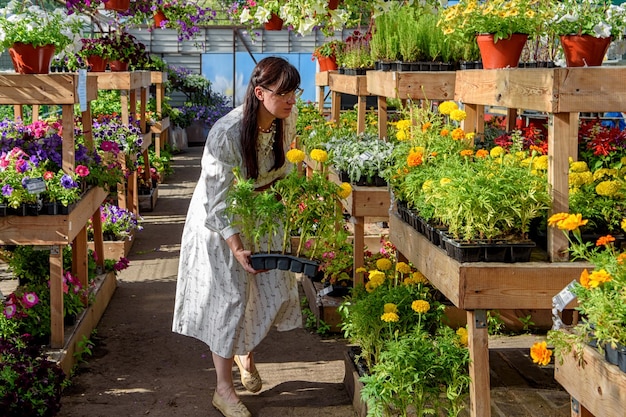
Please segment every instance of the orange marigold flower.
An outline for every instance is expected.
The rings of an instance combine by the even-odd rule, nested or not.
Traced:
[[[460,140],[465,138],[465,133],[463,129],[461,128],[455,128],[452,132],[452,138],[455,140]]]
[[[449,133],[449,129],[445,128],[441,130],[440,134],[443,138],[444,137],[448,136],[450,132]]]
[[[602,236],[599,238],[598,239],[596,243],[596,246],[606,246],[615,241],[615,239],[614,237],[610,235],[605,235],[607,236]]]
[[[432,125],[432,123],[431,122],[427,122],[423,124],[422,125],[422,131],[424,132],[428,130]]]
[[[584,269],[581,274],[580,279],[580,283],[584,288],[588,289],[590,288],[589,273],[587,269]]]
[[[543,149],[541,147],[534,145],[532,145],[528,148],[532,151],[535,151],[540,154],[543,154]]]
[[[413,167],[421,165],[423,161],[423,157],[421,153],[415,152],[411,152],[407,157],[407,164],[409,167]]]
[[[567,213],[557,213],[553,215],[548,219],[548,225],[552,227],[553,227],[557,226],[557,224],[568,217],[570,215]]]
[[[535,342],[530,350],[530,355],[534,363],[544,366],[548,365],[550,362],[552,354],[551,350],[547,348],[547,344],[545,340],[541,342]]]
[[[617,257],[617,263],[619,264],[623,264],[626,259],[626,253],[620,253]]]
[[[463,157],[471,157],[473,154],[474,153],[473,150],[467,149],[460,151],[460,155]]]
[[[484,149],[477,150],[475,156],[478,158],[485,158],[489,156],[489,151]]]

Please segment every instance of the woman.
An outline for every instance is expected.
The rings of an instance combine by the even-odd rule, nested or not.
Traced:
[[[260,61],[252,72],[243,105],[233,110],[215,123],[208,135],[203,154],[201,174],[190,203],[182,238],[173,325],[173,331],[196,338],[206,343],[211,350],[217,376],[217,384],[212,403],[225,417],[246,417],[252,415],[239,399],[234,388],[232,374],[233,360],[239,366],[243,386],[252,393],[261,390],[261,379],[255,366],[252,352],[274,325],[282,332],[302,326],[295,274],[279,270],[256,271],[251,267],[249,246],[245,245],[246,240],[232,224],[226,213],[226,194],[234,179],[233,168],[238,167],[246,178],[254,178],[257,191],[267,188],[276,180],[285,176],[291,165],[285,157],[295,135],[296,112],[294,106],[300,94],[300,76],[296,68],[282,58],[269,57]]]

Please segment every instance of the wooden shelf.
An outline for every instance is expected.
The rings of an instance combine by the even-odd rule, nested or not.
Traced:
[[[555,365],[555,378],[575,400],[572,401],[572,416],[589,417],[620,417],[624,416],[624,404],[626,404],[626,374],[615,365],[610,364],[597,350],[589,346],[585,346],[583,350],[584,363],[580,365],[573,353],[565,355],[562,364],[556,358]],[[575,405],[579,406],[577,411]]]
[[[47,74],[38,75],[16,74],[0,74],[0,104],[7,105],[17,104],[22,105],[73,105],[79,103],[78,90],[78,75],[73,73]],[[97,82],[88,76],[86,86],[87,100],[89,101],[97,99]]]
[[[167,81],[167,72],[152,71],[150,72],[151,80],[151,84],[155,85],[156,89],[155,97],[156,101],[156,112],[159,117],[162,117],[162,108],[165,98],[165,84]],[[154,125],[151,130],[155,137],[155,153],[157,157],[160,157],[160,152],[164,147],[165,143],[167,143],[169,134],[170,121],[169,117],[163,118]]]

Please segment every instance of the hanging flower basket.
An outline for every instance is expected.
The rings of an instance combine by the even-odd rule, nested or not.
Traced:
[[[265,30],[272,31],[278,31],[282,30],[283,24],[283,19],[282,19],[277,15],[278,14],[272,13],[270,20],[264,25],[265,29]]]

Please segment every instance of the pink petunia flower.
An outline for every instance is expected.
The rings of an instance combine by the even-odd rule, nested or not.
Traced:
[[[28,309],[33,307],[39,303],[39,299],[35,292],[28,292],[23,294],[22,301],[24,307]]]

